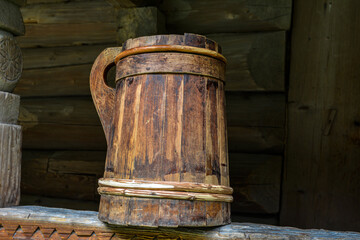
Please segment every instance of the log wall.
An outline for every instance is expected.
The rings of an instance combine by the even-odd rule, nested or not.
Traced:
[[[14,93],[22,95],[22,101],[19,121],[23,128],[23,136],[22,203],[96,210],[99,197],[96,192],[97,180],[103,174],[106,144],[104,134],[90,96],[89,87],[89,74],[92,63],[101,50],[107,47],[119,45],[125,39],[138,36],[160,33],[174,33],[193,32],[206,35],[220,44],[228,61],[226,77],[226,92],[231,178],[231,184],[234,190],[233,216],[238,219],[270,223],[276,223],[279,211],[281,177],[284,143],[285,121],[285,80],[286,32],[290,28],[291,8],[291,0],[261,0],[256,6],[250,1],[220,0],[204,1],[163,1],[154,6],[138,6],[142,1],[108,1],[121,8],[116,9],[104,1],[57,1],[29,0],[27,6],[22,9],[27,32],[25,36],[18,38],[24,57],[24,73]]]

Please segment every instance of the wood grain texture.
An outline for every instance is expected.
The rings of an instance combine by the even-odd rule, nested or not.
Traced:
[[[98,150],[106,150],[105,139],[94,107],[89,97],[65,97],[63,98],[26,98],[22,99],[20,110],[19,121],[23,127],[24,135],[24,147],[28,149],[32,147],[35,149],[71,149],[76,150],[77,146],[81,150],[91,149]],[[227,116],[229,128],[229,150],[237,152],[248,152],[281,153],[284,143],[284,130],[277,121],[284,121],[280,118],[284,113],[283,109],[285,100],[282,94],[238,94],[228,94],[226,99],[228,116]],[[167,101],[177,101],[174,97],[167,96]],[[166,150],[168,156],[173,156],[170,150]],[[41,134],[43,138],[38,138],[36,134]],[[169,85],[169,88],[176,88],[176,83],[173,87]],[[175,139],[173,139],[171,144],[175,144]],[[232,115],[229,113],[231,108]],[[170,139],[165,140],[169,143]]]
[[[113,44],[100,44],[96,45],[80,46],[58,47],[36,48],[22,48],[23,62],[23,69],[34,69],[54,67],[74,66],[75,65],[89,64],[93,63],[96,58],[101,51],[106,48],[115,45]],[[69,70],[64,70],[64,75],[67,71]],[[55,70],[54,74],[55,76],[56,69]]]
[[[69,46],[78,45],[97,44],[114,43],[116,39],[116,23],[61,23],[55,24],[26,24],[26,35],[17,38],[20,48],[41,47]]]
[[[358,63],[360,59],[358,52],[360,36],[357,28],[360,23],[359,14],[360,1],[347,0],[340,3],[331,1],[320,2],[312,1],[295,1],[294,25],[292,35],[292,47],[289,89],[288,122],[288,141],[285,165],[283,202],[281,217],[281,224],[313,228],[319,227],[323,228],[347,230],[360,230],[360,204],[360,164],[359,160],[360,152],[360,133],[359,125],[360,114],[358,106],[360,99],[359,91],[360,87]]]
[[[79,160],[73,159],[82,155],[80,151],[78,154],[73,154],[74,158],[70,157],[68,161],[73,161],[72,164],[73,170],[67,169],[67,171],[63,171],[64,167],[61,167],[61,164],[67,164],[60,160],[59,162],[54,164],[57,159],[61,159],[66,153],[58,152],[55,153],[51,152],[29,152],[25,151],[22,161],[22,174],[21,189],[24,194],[41,195],[49,197],[55,197],[86,200],[95,200],[96,196],[97,176],[94,170],[86,172],[87,165],[91,165],[91,161],[93,158],[89,153],[87,158],[82,160],[84,161],[88,160],[89,162],[80,166],[84,169],[84,173],[76,170]],[[97,167],[101,167],[101,163],[95,162],[98,163]]]
[[[84,64],[82,65],[74,65],[63,67],[59,67],[39,69],[31,69],[23,71],[21,80],[15,89],[14,93],[22,96],[69,96],[90,95],[89,85],[88,81],[91,68],[91,64]]]
[[[46,2],[49,4],[40,4],[30,5],[30,4],[25,7],[21,8],[21,11],[23,18],[25,24],[51,24],[74,23],[109,23],[115,21],[115,11],[112,6],[104,1],[96,0],[94,1],[70,1],[65,4],[61,2],[57,3]]]
[[[23,35],[25,32],[24,24],[20,10],[20,7],[11,2],[6,0],[2,0],[1,2],[0,0],[0,28],[9,32],[10,32],[15,35]]]
[[[280,194],[282,157],[274,155],[251,154],[233,153],[229,155],[230,171],[230,181],[231,185],[234,189],[234,201],[232,204],[232,212],[251,213],[264,213],[271,214],[279,212]]]
[[[9,206],[18,205],[20,201],[20,181],[21,177],[20,173],[21,169],[21,127],[17,125],[5,124],[0,123],[0,207],[4,207]]]
[[[0,123],[11,124],[16,124],[18,119],[19,113],[20,100],[20,96],[13,94],[5,92],[0,92]]]
[[[228,61],[226,69],[226,91],[285,91],[284,85],[285,81],[285,32],[280,30],[279,32],[238,34],[226,34],[222,33],[216,34],[208,34],[207,36],[220,44],[223,50],[223,54],[227,59]]]
[[[0,237],[5,239],[30,237],[38,239],[43,239],[51,237],[53,239],[60,239],[60,235],[66,239],[130,239],[132,238],[143,239],[238,239],[242,240],[249,239],[307,239],[311,240],[320,239],[354,240],[360,238],[360,234],[355,232],[339,232],[313,229],[311,230],[305,230],[294,228],[273,226],[269,225],[249,223],[233,223],[229,225],[215,228],[180,228],[176,229],[170,228],[149,228],[121,227],[109,226],[97,219],[97,212],[89,211],[80,211],[56,208],[48,208],[36,206],[17,207],[0,209],[0,222],[2,227],[0,229]]]
[[[104,178],[156,181],[165,181],[169,174],[176,181],[229,186],[229,175],[227,154],[219,154],[220,148],[227,149],[225,114],[225,99],[223,82],[217,79],[225,66],[219,58],[214,62],[209,61],[209,52],[219,54],[215,51],[206,50],[206,38],[198,35],[188,34],[179,37],[184,39],[184,47],[191,46],[191,50],[197,49],[194,45],[204,45],[200,50],[206,51],[205,56],[191,58],[186,61],[181,61],[183,55],[195,54],[199,51],[174,54],[175,57],[168,56],[161,58],[164,53],[150,54],[137,54],[129,57],[140,67],[136,69],[122,61],[117,62],[117,70],[120,71],[123,63],[137,75],[126,77],[122,76],[116,83],[116,91],[107,87],[104,83],[104,71],[111,62],[112,52],[116,49],[107,49],[99,56],[92,69],[90,81],[92,95],[104,129],[108,145]],[[226,224],[230,221],[229,206],[230,196],[222,196],[210,193],[186,193],[160,190],[155,192],[152,190],[124,189],[108,186],[98,188],[101,198],[99,217],[104,221],[115,224],[143,226],[167,226],[167,222],[158,214],[159,210],[160,200],[152,197],[168,198],[173,200],[174,205],[178,210],[179,226],[210,226]],[[142,68],[146,70],[155,64],[172,66],[172,62],[178,62],[176,70],[170,67],[169,72],[141,74]],[[184,65],[196,66],[202,63],[214,71],[208,71],[208,76],[200,76],[185,70]],[[152,46],[145,37],[124,42],[123,50],[131,51],[131,45],[141,47]],[[167,39],[173,42],[174,36],[155,36],[155,39],[162,40],[164,45],[168,45]],[[175,159],[167,159],[167,150],[178,155]],[[125,214],[121,220],[112,217],[113,213]],[[169,147],[165,141],[165,132],[167,141],[175,143]],[[211,222],[206,220],[211,216],[216,216]],[[150,61],[145,59],[151,57]]]
[[[269,1],[265,0],[254,2],[250,0],[227,0],[220,3],[216,0],[206,1],[197,1],[185,0],[183,1],[171,0],[161,2],[159,7],[165,14],[167,21],[167,32],[172,33],[195,32],[201,34],[213,33],[236,32],[262,31],[275,30],[287,30],[290,26],[291,12],[292,2],[288,0],[274,1]]]
[[[165,33],[165,18],[162,12],[156,7],[152,6],[153,7],[140,7],[122,8],[118,8],[116,12],[116,22],[118,23],[117,42],[121,44],[127,40],[133,38],[143,36],[148,36],[156,34]]]

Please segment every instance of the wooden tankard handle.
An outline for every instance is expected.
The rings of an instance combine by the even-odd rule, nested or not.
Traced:
[[[109,131],[111,127],[112,123],[114,105],[115,101],[115,89],[107,86],[106,81],[106,77],[108,72],[111,67],[115,65],[115,58],[121,51],[121,47],[116,47],[114,48],[108,48],[101,52],[99,56],[96,59],[92,67],[90,77],[90,87],[91,93],[96,109],[101,121],[105,134],[108,145],[109,143]]]

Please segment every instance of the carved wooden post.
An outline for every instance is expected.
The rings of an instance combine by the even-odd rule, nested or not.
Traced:
[[[20,200],[21,148],[21,127],[17,123],[19,111],[20,95],[11,94],[20,78],[22,70],[22,57],[20,48],[15,41],[14,35],[24,35],[24,25],[19,7],[26,1],[18,0],[9,1],[5,0],[0,0],[0,207],[10,206],[19,204]]]

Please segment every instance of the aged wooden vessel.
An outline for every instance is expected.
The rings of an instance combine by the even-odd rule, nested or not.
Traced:
[[[230,223],[230,206],[232,190],[229,186],[229,178],[225,111],[224,80],[226,59],[221,55],[221,49],[216,42],[199,35],[186,34],[184,35],[161,35],[131,39],[125,42],[122,48],[108,48],[99,55],[93,66],[90,78],[91,93],[103,126],[108,144],[104,178],[100,179],[98,191],[101,195],[99,214],[100,220],[113,224],[124,225],[156,226],[215,226]],[[109,68],[116,63],[116,89],[108,87],[105,80]]]

